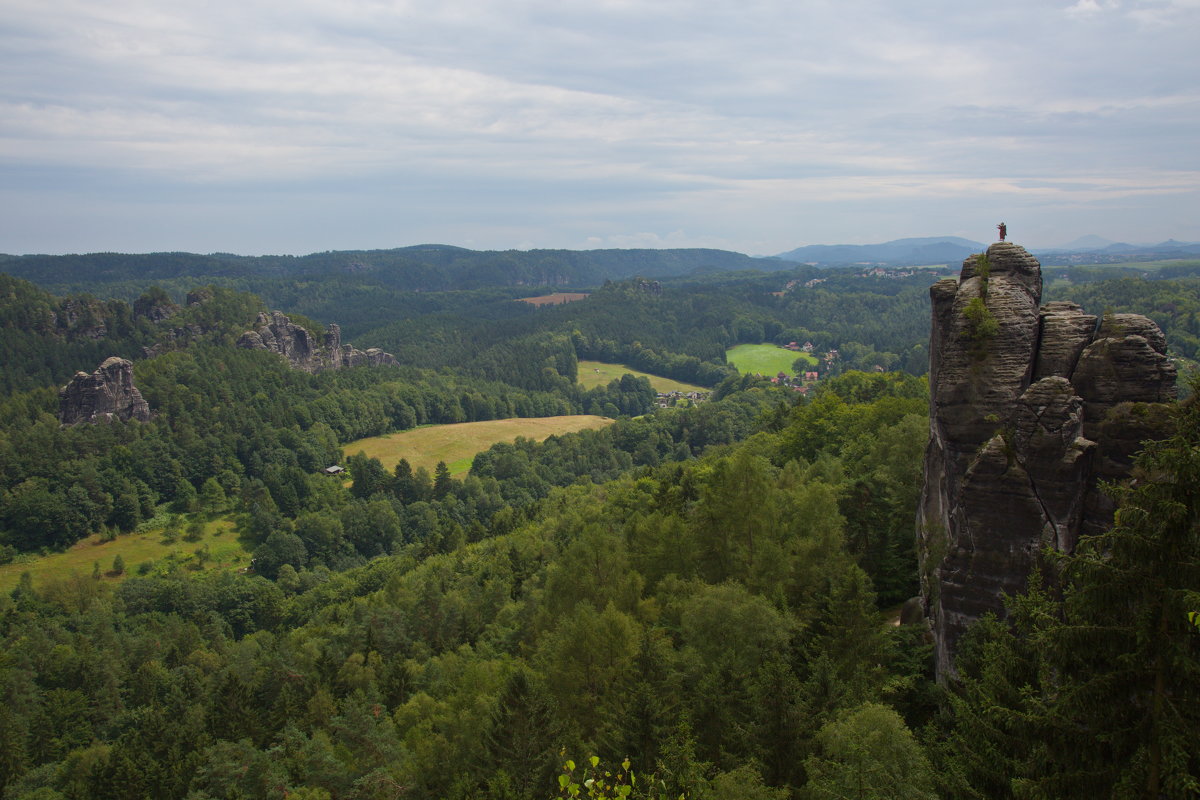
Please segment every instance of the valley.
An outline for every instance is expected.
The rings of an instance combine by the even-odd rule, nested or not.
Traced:
[[[1140,780],[1148,743],[1191,764],[1195,743],[1171,734],[1200,725],[1197,636],[1186,620],[1200,556],[1187,533],[1195,504],[1196,402],[1171,403],[1176,376],[1200,348],[1198,276],[1165,264],[1145,275],[1073,266],[1043,287],[1032,257],[1013,245],[994,246],[947,280],[930,271],[749,264],[707,253],[483,254],[438,247],[274,260],[171,255],[18,258],[24,274],[73,284],[63,295],[19,277],[0,276],[0,789],[6,798],[449,798],[453,800],[543,800],[597,770],[619,776],[630,799],[737,797],[765,800],[834,796],[861,778],[881,797],[1014,797],[1007,776],[1026,775],[1053,796],[1101,796],[1098,784]],[[1073,701],[1119,675],[1122,690],[1094,704]],[[800,358],[820,379],[776,383]],[[1079,746],[1081,728],[1111,744],[1098,756]],[[1038,549],[1028,533],[1052,529],[1059,552]],[[1156,696],[1174,716],[1163,730],[1152,727]],[[1053,563],[1054,594],[1027,576]],[[1113,482],[1120,524],[1095,487]],[[662,402],[662,392],[702,393],[704,402]],[[1164,481],[1122,482],[1133,464]],[[1181,668],[1159,669],[1155,653],[1171,651]],[[613,269],[662,268],[615,278]]]

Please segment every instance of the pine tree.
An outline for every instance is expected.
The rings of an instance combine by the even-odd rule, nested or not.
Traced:
[[[1014,784],[1038,773],[1038,765],[1045,762],[1048,717],[1047,708],[1054,693],[1044,645],[1046,631],[1059,623],[1059,606],[1044,589],[1040,571],[1031,574],[1028,593],[1006,603],[1007,618],[1003,621],[990,614],[977,621],[962,639],[956,659],[957,681],[945,695],[953,720],[951,729],[932,743],[932,755],[938,763],[938,777],[944,797],[1001,800],[1014,797]]]
[[[7,704],[0,703],[0,794],[2,794],[6,785],[13,782],[23,774],[29,765],[26,749],[26,733],[20,724],[20,720],[10,709]]]
[[[536,693],[526,668],[518,668],[509,678],[486,727],[483,738],[490,767],[494,770],[503,769],[507,774],[512,787],[520,797],[528,796],[538,787],[549,785],[549,779],[557,765],[552,739],[553,721],[551,714],[544,702]]]
[[[433,488],[433,495],[435,499],[440,499],[445,497],[452,491],[454,483],[447,466],[444,461],[439,461],[435,469]]]
[[[1148,444],[1137,459],[1134,484],[1118,490],[1119,511],[1110,531],[1081,541],[1074,555],[1061,560],[1065,585],[1064,622],[1047,638],[1061,677],[1055,711],[1065,731],[1054,752],[1069,768],[1053,771],[1036,783],[1049,794],[1155,798],[1192,796],[1200,792],[1200,638],[1186,617],[1200,589],[1200,405],[1194,397],[1175,408],[1176,432],[1168,439]],[[1092,748],[1078,748],[1080,733],[1096,743]]]

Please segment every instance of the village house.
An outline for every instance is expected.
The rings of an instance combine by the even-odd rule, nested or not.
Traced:
[[[661,408],[666,408],[679,405],[681,400],[686,401],[691,405],[695,405],[705,401],[709,398],[710,393],[706,392],[691,391],[687,392],[675,391],[669,392],[661,392],[657,393],[656,405]]]

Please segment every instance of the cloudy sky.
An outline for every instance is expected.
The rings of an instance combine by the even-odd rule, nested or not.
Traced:
[[[1004,2],[857,0],[371,0],[0,0],[0,252],[163,251],[287,253],[445,243],[478,249],[706,246],[767,255],[812,243],[870,243],[908,236],[955,235],[988,242],[1002,219],[1018,243],[1050,247],[1089,233],[1131,242],[1200,238],[1200,0],[1011,0]]]

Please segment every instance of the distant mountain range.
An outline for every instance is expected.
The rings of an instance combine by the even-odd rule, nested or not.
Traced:
[[[173,281],[198,285],[217,280],[261,293],[267,291],[266,282],[314,281],[401,291],[440,291],[479,289],[488,287],[587,286],[634,277],[665,278],[744,270],[773,271],[790,269],[794,264],[813,264],[823,267],[863,264],[901,266],[960,263],[964,258],[987,248],[984,243],[951,236],[897,239],[879,244],[855,245],[845,244],[804,246],[772,257],[754,257],[735,252],[711,249],[651,249],[476,251],[445,245],[428,244],[385,250],[331,251],[303,256],[242,256],[230,254],[154,253],[144,254],[98,253],[70,255],[0,255],[0,271],[61,291],[94,290],[103,285]],[[1200,243],[1171,240],[1150,246],[1113,242],[1098,236],[1085,236],[1059,248],[1032,249],[1045,266],[1166,259],[1200,255]]]
[[[825,264],[886,263],[901,265],[914,265],[959,262],[973,253],[981,252],[987,245],[958,237],[946,236],[941,237],[905,238],[879,244],[857,245],[809,245],[779,254],[776,258],[803,263]]]
[[[1032,249],[1034,253],[1044,253],[1049,254],[1097,252],[1118,254],[1129,253],[1184,251],[1192,253],[1200,249],[1200,242],[1187,242],[1171,239],[1155,244],[1133,244],[1112,241],[1095,235],[1088,235],[1061,246],[1049,248]]]
[[[775,256],[781,260],[827,266],[833,266],[865,263],[901,266],[960,262],[968,256],[986,249],[986,244],[952,236],[905,238],[877,244],[857,245],[811,245],[794,249]],[[1200,256],[1200,242],[1183,242],[1172,239],[1155,244],[1131,244],[1111,241],[1095,235],[1088,235],[1058,247],[1029,249],[1034,255],[1052,257],[1056,261],[1080,263],[1084,254],[1103,256],[1102,261],[1114,260],[1121,256],[1135,256],[1139,260],[1192,256]]]

